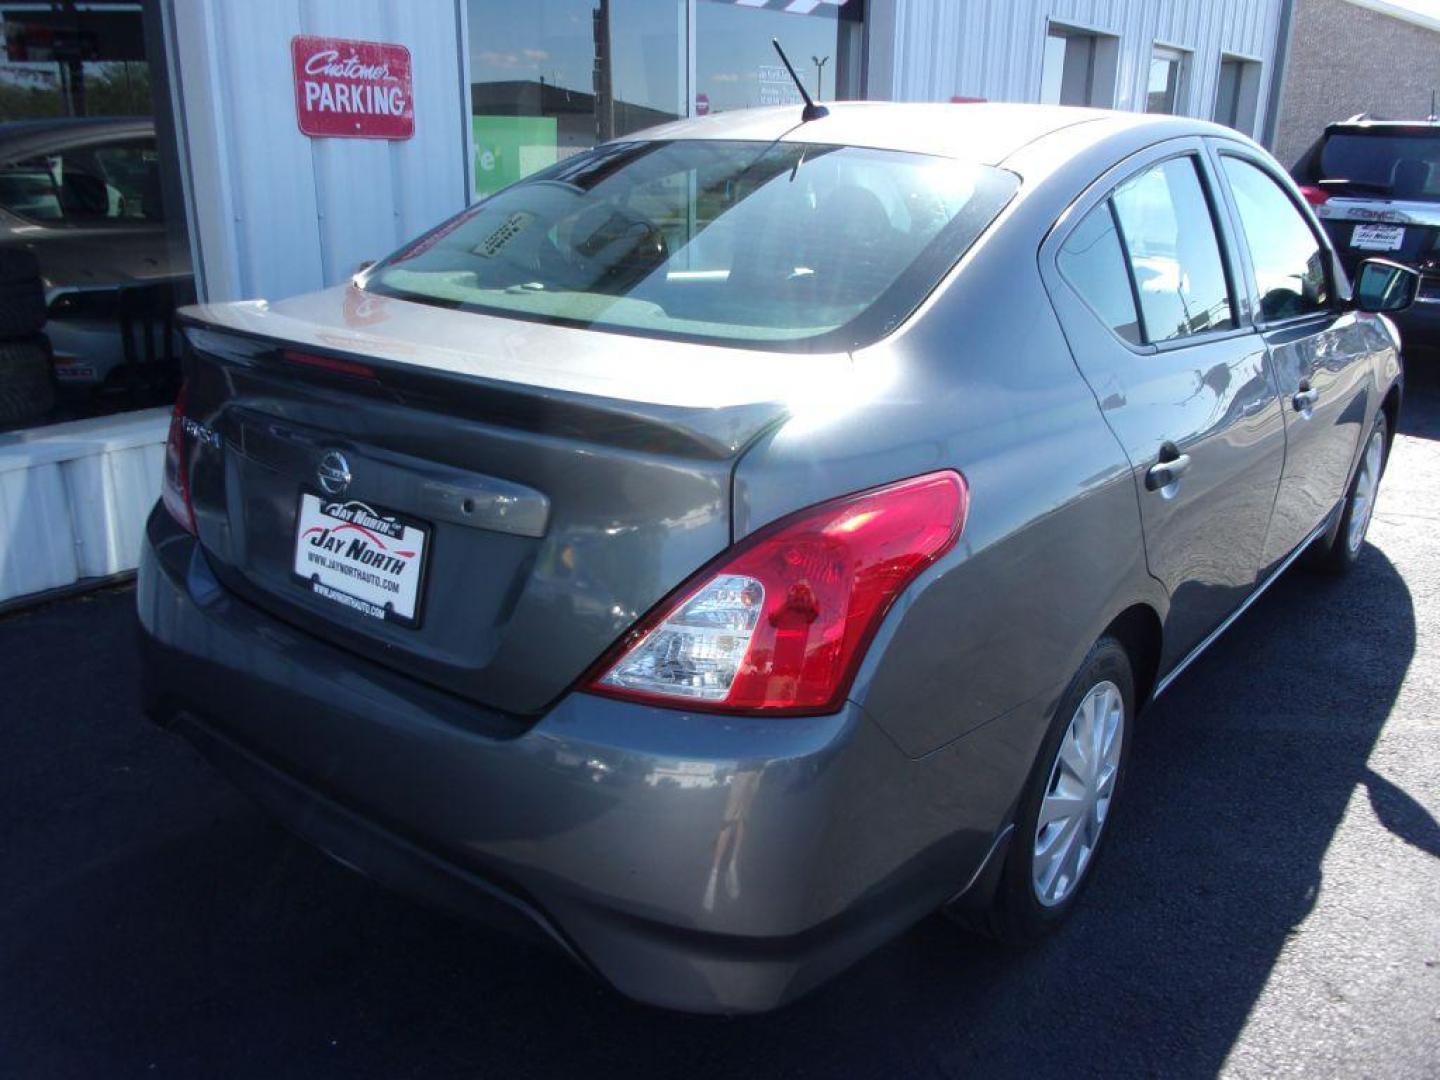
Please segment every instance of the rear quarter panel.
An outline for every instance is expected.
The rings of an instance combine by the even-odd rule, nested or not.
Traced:
[[[851,694],[909,756],[924,755],[1000,716],[1028,717],[1013,733],[1016,764],[1028,768],[1050,707],[1109,620],[1136,601],[1164,605],[1145,569],[1137,502],[1127,463],[1073,362],[1040,280],[1035,253],[1055,214],[1069,201],[1050,186],[1021,196],[904,330],[854,358],[873,373],[870,397],[828,414],[798,415],[763,438],[742,459],[735,478],[736,533],[741,537],[798,508],[841,494],[947,467],[963,473],[970,489],[970,511],[960,543],[912,584],[889,613],[863,664]]]

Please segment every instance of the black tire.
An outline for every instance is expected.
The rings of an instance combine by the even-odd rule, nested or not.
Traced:
[[[1365,470],[1365,453],[1372,440],[1378,436],[1380,444],[1380,474],[1375,480],[1375,493],[1372,497],[1371,513],[1388,458],[1389,444],[1388,420],[1383,410],[1378,413],[1361,449],[1361,458],[1345,495],[1344,506],[1337,526],[1332,532],[1320,535],[1304,555],[1301,563],[1309,569],[1334,576],[1342,576],[1349,573],[1356,563],[1363,548],[1369,524],[1367,518],[1357,544],[1349,543],[1351,528],[1357,509],[1355,496]]]
[[[0,248],[0,338],[11,339],[29,336],[40,331],[46,320],[46,306],[39,265],[33,253],[24,248]]]
[[[1006,943],[1025,944],[1046,936],[1069,916],[1095,874],[1095,868],[1113,830],[1113,816],[1121,801],[1135,718],[1134,673],[1128,653],[1116,639],[1105,637],[1095,644],[1061,698],[1021,799],[1015,827],[992,907],[979,918],[964,919],[964,923]],[[1123,700],[1124,720],[1120,734],[1119,762],[1104,822],[1088,859],[1073,886],[1057,903],[1043,904],[1032,881],[1039,816],[1044,797],[1050,788],[1061,743],[1067,734],[1078,709],[1091,691],[1107,681],[1114,684]]]
[[[0,429],[26,426],[43,420],[54,408],[55,394],[50,351],[42,339],[0,342]]]

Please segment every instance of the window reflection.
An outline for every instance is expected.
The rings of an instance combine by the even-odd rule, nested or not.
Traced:
[[[194,301],[194,292],[163,63],[152,63],[146,45],[161,40],[155,6],[99,1],[82,5],[8,5],[0,14],[6,49],[0,92],[0,228],[1,345],[7,359],[0,373],[0,427],[19,427],[171,402],[178,380],[178,344],[174,324],[175,306]]]
[[[864,0],[808,0],[764,7],[727,0],[699,0],[696,6],[696,112],[701,114],[741,108],[801,103],[800,96],[772,47],[772,39],[779,39],[813,98],[828,100],[845,100],[863,97],[862,75]]]
[[[685,0],[532,0],[515,4],[497,4],[489,0],[469,0],[469,37],[475,193],[483,196],[598,143],[673,119],[684,113]]]
[[[1062,273],[1101,319],[1126,341],[1136,345],[1141,342],[1133,290],[1116,229],[1111,206],[1108,200],[1091,211],[1066,240],[1059,254],[1058,264]]]
[[[1153,52],[1150,64],[1147,83],[1146,113],[1173,114],[1179,111],[1182,83],[1186,58],[1185,54],[1175,50],[1156,46]]]
[[[1158,165],[1121,185],[1112,196],[1139,297],[1146,338],[1150,341],[1165,341],[1207,331],[1230,329],[1235,326],[1227,280],[1207,198],[1199,180],[1193,159],[1183,156]]]
[[[1228,156],[1221,159],[1233,193],[1254,268],[1262,318],[1268,322],[1323,311],[1329,304],[1328,278],[1322,249],[1316,237],[1289,198],[1266,173],[1247,162]]]

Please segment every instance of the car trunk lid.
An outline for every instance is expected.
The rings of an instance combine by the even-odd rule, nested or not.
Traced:
[[[235,593],[318,636],[488,706],[519,714],[537,714],[567,689],[610,644],[661,598],[731,542],[731,470],[748,443],[792,412],[791,399],[812,387],[845,385],[853,373],[849,355],[775,354],[594,332],[381,299],[344,287],[277,304],[241,303],[188,309],[188,415],[202,434],[191,443],[191,488],[201,544],[218,577]],[[297,544],[317,536],[344,549],[362,577],[382,583],[400,555],[414,558],[414,611],[408,619],[399,593],[389,613],[352,602],[377,594],[324,572],[322,580],[297,573]],[[340,470],[349,482],[332,490]],[[321,520],[321,507],[342,513]]]

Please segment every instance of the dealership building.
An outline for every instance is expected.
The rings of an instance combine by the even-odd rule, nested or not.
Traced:
[[[673,118],[800,101],[770,42],[780,40],[810,90],[820,98],[928,101],[1036,101],[1210,117],[1268,142],[1289,36],[1294,0],[526,0],[0,0],[6,50],[0,81],[0,246],[34,252],[46,308],[0,347],[0,356],[46,358],[53,385],[34,391],[32,415],[0,437],[0,606],[132,569],[144,517],[156,496],[177,362],[175,306],[199,300],[277,299],[335,284],[481,197],[590,146]]]

